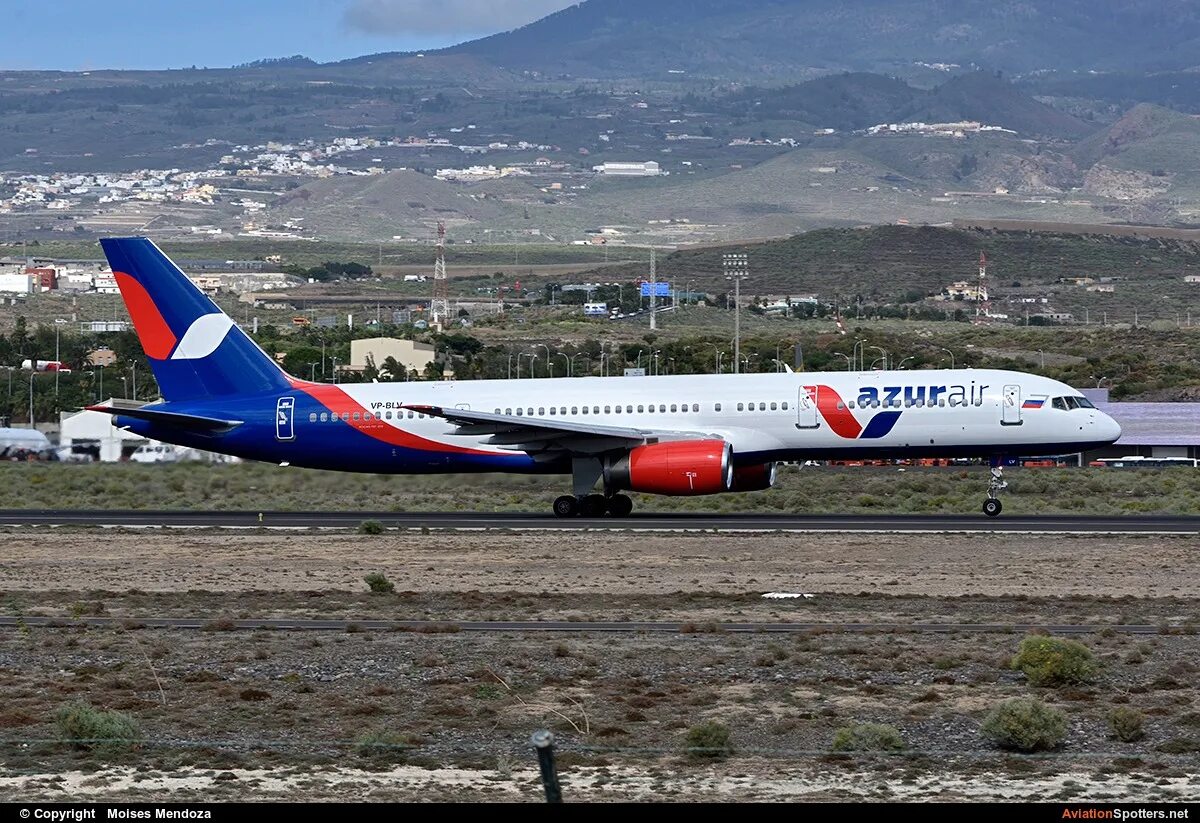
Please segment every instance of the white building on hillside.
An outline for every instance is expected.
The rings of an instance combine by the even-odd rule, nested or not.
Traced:
[[[604,176],[643,177],[659,176],[663,174],[659,164],[655,161],[647,161],[645,162],[608,162],[592,167],[595,172]]]

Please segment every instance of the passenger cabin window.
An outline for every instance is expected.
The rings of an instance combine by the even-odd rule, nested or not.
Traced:
[[[787,411],[788,409],[788,402],[784,401],[781,406],[782,410]]]
[[[739,402],[736,407],[739,412],[744,410],[744,404],[740,402]]]
[[[720,403],[716,403],[713,409],[717,412],[721,412],[722,410],[722,406]]]

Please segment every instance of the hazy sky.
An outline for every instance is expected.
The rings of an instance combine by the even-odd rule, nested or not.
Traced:
[[[572,4],[569,0],[0,0],[4,10],[5,48],[0,51],[0,70],[23,69],[177,68],[191,66],[224,67],[263,58],[301,54],[322,62],[376,52],[431,49],[520,26]]]

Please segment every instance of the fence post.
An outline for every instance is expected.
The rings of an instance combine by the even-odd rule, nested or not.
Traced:
[[[562,803],[562,797],[556,769],[554,754],[554,736],[547,730],[539,730],[532,735],[531,742],[537,752],[540,770],[546,797],[547,803]]]

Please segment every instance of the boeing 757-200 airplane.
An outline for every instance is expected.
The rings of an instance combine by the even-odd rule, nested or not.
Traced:
[[[280,465],[375,473],[558,473],[571,476],[572,493],[555,499],[552,510],[561,517],[627,516],[634,506],[627,492],[685,496],[759,490],[773,486],[778,461],[937,457],[989,458],[993,468],[983,512],[999,515],[1005,458],[1074,453],[1112,444],[1120,435],[1120,426],[1069,385],[1020,372],[976,369],[425,382],[330,385],[297,379],[284,372],[147,238],[120,238],[101,241],[162,394],[162,401],[134,408],[95,408],[115,415],[115,424],[149,438]]]

